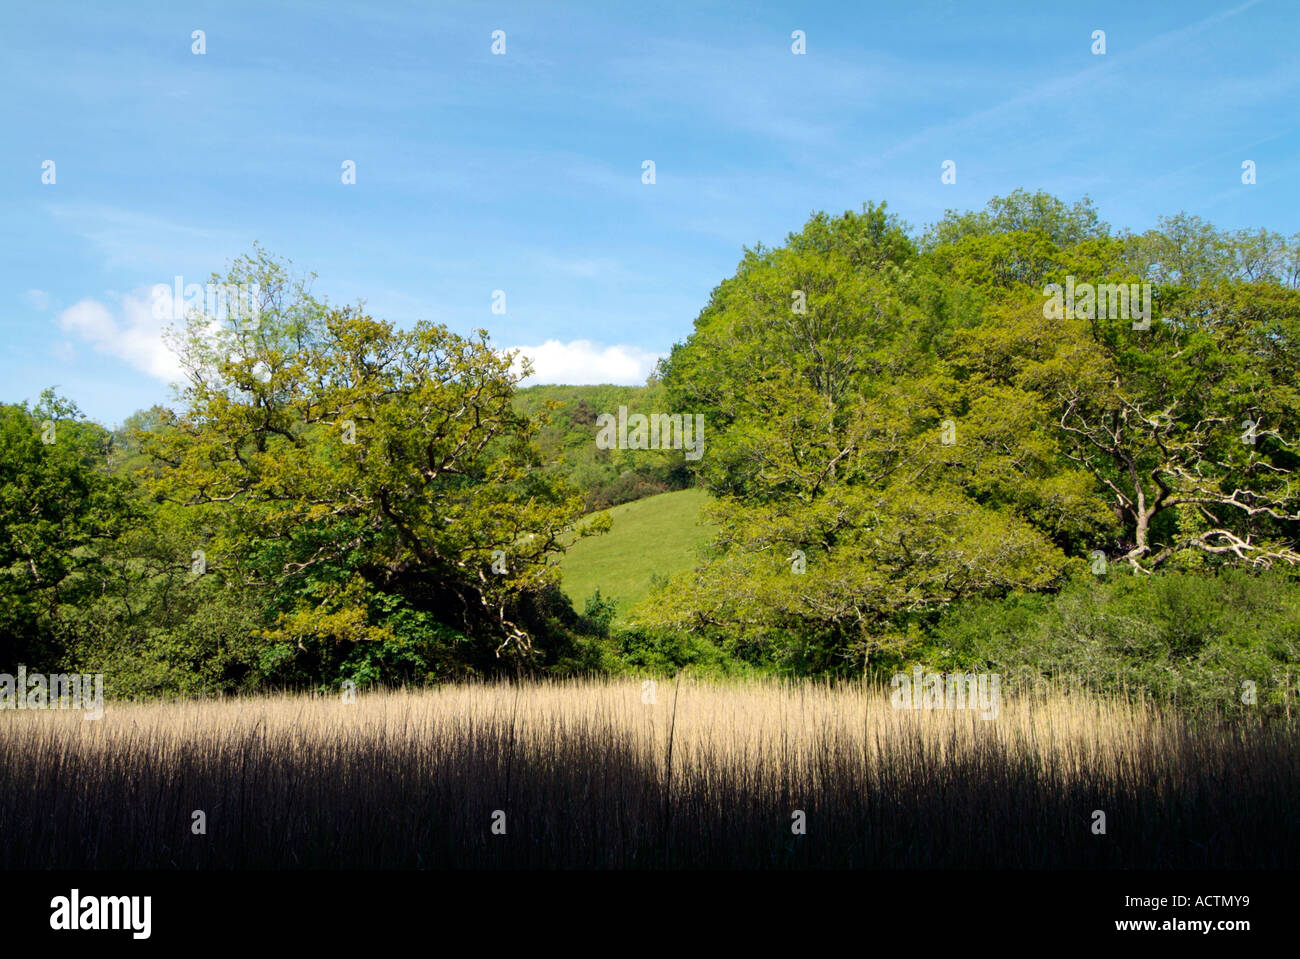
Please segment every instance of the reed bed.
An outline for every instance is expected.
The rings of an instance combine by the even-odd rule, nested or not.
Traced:
[[[427,690],[360,693],[354,703],[306,695],[150,704],[109,703],[101,721],[86,721],[75,711],[0,711],[0,866],[7,869],[134,868],[1294,868],[1300,864],[1300,759],[1295,728],[1282,724],[1196,722],[1147,704],[1065,693],[1005,698],[994,720],[968,709],[894,709],[887,690],[858,684],[660,682],[650,704],[640,679],[457,685]],[[1105,813],[1106,834],[1094,832],[1094,810]],[[194,833],[195,811],[204,812],[206,833]]]

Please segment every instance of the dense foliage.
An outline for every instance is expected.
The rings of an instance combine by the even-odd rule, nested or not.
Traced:
[[[1088,203],[1019,192],[916,233],[879,205],[833,217],[819,212],[779,248],[755,247],[714,291],[693,329],[645,387],[516,387],[523,373],[479,331],[466,338],[431,323],[400,330],[358,308],[330,306],[261,249],[235,262],[223,283],[257,285],[263,301],[252,329],[194,314],[174,336],[188,378],[173,407],[141,411],[112,433],[51,392],[37,404],[0,406],[0,655],[14,664],[111,672],[116,693],[419,681],[508,670],[569,672],[683,668],[858,674],[916,660],[1033,673],[1227,704],[1244,680],[1260,682],[1262,699],[1288,709],[1298,669],[1292,612],[1300,607],[1300,484],[1294,483],[1300,431],[1300,241],[1257,230],[1225,233],[1183,214],[1140,234],[1113,231]],[[622,621],[598,595],[577,612],[557,587],[559,559],[577,531],[598,535],[607,524],[576,521],[593,510],[698,483],[709,491],[717,535],[693,570],[672,578]],[[706,452],[697,463],[678,450],[599,449],[596,418],[623,405],[633,412],[703,414]]]
[[[874,655],[893,661],[955,606],[1010,594],[1053,593],[1081,570],[1121,569],[1142,579],[1181,569],[1212,578],[1223,566],[1289,570],[1299,561],[1300,489],[1293,481],[1300,424],[1296,374],[1300,364],[1300,293],[1296,288],[1300,243],[1264,233],[1221,234],[1192,217],[1175,217],[1144,235],[1113,235],[1086,201],[1071,207],[1043,194],[1016,193],[975,214],[951,213],[918,241],[881,205],[836,217],[817,214],[781,248],[748,250],[735,275],[717,287],[688,340],[675,348],[662,373],[674,407],[705,412],[712,437],[700,473],[712,493],[721,533],[707,561],[646,602],[639,622],[701,632],[745,657],[799,671],[869,668]],[[1098,290],[1096,300],[1053,310],[1052,284],[1073,288]]]

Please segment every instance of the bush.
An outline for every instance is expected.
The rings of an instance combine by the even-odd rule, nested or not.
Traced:
[[[974,601],[953,609],[932,628],[919,655],[935,669],[1002,671],[1009,679],[1033,682],[1051,675],[1099,692],[1139,692],[1199,710],[1242,711],[1256,704],[1263,713],[1288,714],[1295,708],[1300,670],[1300,582],[1286,575],[1227,568],[1215,574],[1174,572],[1139,578],[1117,573],[1103,578],[1088,576],[1071,581],[1056,596],[1013,594],[1001,600]]]

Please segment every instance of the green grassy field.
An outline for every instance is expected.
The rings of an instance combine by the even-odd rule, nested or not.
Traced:
[[[700,489],[687,489],[654,496],[621,505],[605,511],[613,520],[609,533],[580,540],[573,545],[562,560],[563,588],[580,612],[597,587],[603,597],[618,600],[620,617],[650,592],[652,576],[656,573],[665,576],[690,568],[696,561],[698,547],[709,539],[712,529],[701,522],[701,510],[709,496]]]

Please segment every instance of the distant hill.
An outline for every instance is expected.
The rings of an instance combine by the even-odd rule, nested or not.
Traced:
[[[620,617],[650,592],[654,576],[666,577],[695,565],[698,551],[711,537],[713,527],[701,523],[701,509],[710,498],[702,489],[688,489],[653,496],[606,510],[613,522],[609,533],[577,541],[562,560],[563,588],[578,610],[582,611],[587,600],[599,587],[602,598],[617,600]]]
[[[657,384],[649,386],[626,386],[604,385],[574,386],[541,385],[518,390],[513,401],[516,409],[531,416],[547,414],[551,421],[538,432],[537,440],[549,469],[564,472],[583,493],[587,511],[593,511],[692,485],[692,472],[681,451],[633,450],[600,450],[595,447],[596,419],[602,413],[616,414],[620,405],[628,407],[630,413],[666,412],[663,388]]]

